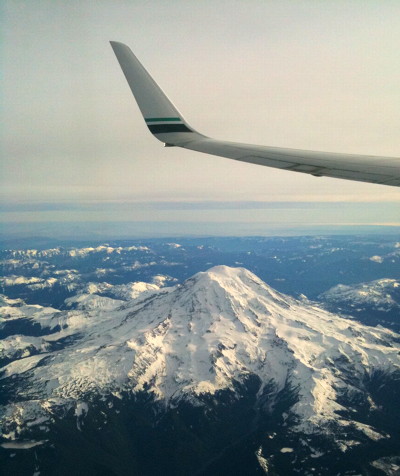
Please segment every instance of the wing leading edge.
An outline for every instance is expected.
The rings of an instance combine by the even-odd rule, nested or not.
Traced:
[[[194,130],[187,122],[134,55],[128,46],[118,42],[110,42],[116,56],[144,118],[146,124],[152,134],[167,146],[176,146],[200,152],[265,166],[310,174],[316,176],[323,176],[395,186],[400,186],[400,158],[368,156],[349,154],[343,154],[301,150],[262,146],[216,140],[205,136]]]

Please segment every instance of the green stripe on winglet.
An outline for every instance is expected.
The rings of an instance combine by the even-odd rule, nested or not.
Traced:
[[[165,122],[176,121],[181,121],[181,120],[178,116],[177,118],[171,117],[162,118],[146,118],[145,120],[146,124],[148,122],[157,122],[161,121]]]

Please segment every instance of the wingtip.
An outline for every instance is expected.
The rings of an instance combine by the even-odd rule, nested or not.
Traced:
[[[112,47],[114,48],[116,46],[122,46],[126,47],[128,46],[124,44],[124,43],[116,41],[110,40],[109,42]]]

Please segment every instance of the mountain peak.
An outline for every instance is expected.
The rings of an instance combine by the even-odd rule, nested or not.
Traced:
[[[245,268],[241,267],[231,267],[224,265],[218,265],[211,268],[206,271],[197,273],[193,277],[188,279],[193,279],[199,281],[204,280],[213,280],[219,282],[240,281],[244,282],[249,279],[255,283],[264,284],[257,276]]]
[[[177,293],[196,302],[196,307],[202,306],[211,311],[211,316],[216,314],[212,311],[218,302],[217,310],[229,309],[229,313],[238,317],[238,313],[245,312],[253,321],[261,309],[269,315],[274,309],[276,313],[281,308],[287,309],[296,301],[292,298],[276,291],[247,269],[241,267],[215,266],[204,272],[199,272],[184,282]]]
[[[214,277],[222,279],[240,279],[245,274],[252,275],[250,276],[257,277],[247,269],[240,267],[232,267],[225,265],[217,265],[203,272],[200,272],[194,275],[193,278],[197,277],[206,276]]]

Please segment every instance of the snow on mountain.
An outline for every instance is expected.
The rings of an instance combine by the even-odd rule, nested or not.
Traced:
[[[86,284],[82,290],[83,293],[90,294],[104,294],[112,292],[112,291],[114,287],[113,285],[106,282],[101,282],[97,283],[93,282],[86,283]]]
[[[165,275],[155,275],[152,279],[152,283],[137,281],[119,285],[113,285],[106,282],[96,283],[90,282],[85,285],[82,292],[89,294],[108,294],[118,299],[127,300],[135,299],[144,292],[153,291],[165,286],[166,284],[175,282],[175,279]]]
[[[73,257],[83,257],[93,253],[103,253],[110,254],[115,253],[119,254],[124,251],[149,251],[149,248],[146,246],[140,246],[118,247],[113,247],[106,245],[102,245],[95,247],[78,248],[68,251],[68,254]]]
[[[94,247],[78,248],[68,251],[69,255],[73,257],[83,257],[89,254],[94,253],[103,253],[110,254],[115,253],[119,254],[124,251],[130,252],[131,251],[149,251],[149,248],[146,246],[140,246],[118,247],[113,247],[106,245],[101,245],[95,248]]]
[[[370,282],[351,285],[346,285],[340,284],[335,286],[319,296],[321,300],[335,304],[345,304],[353,308],[367,305],[377,310],[386,311],[397,308],[400,312],[400,281],[393,279],[381,279]]]
[[[141,295],[142,293],[155,291],[160,288],[155,284],[148,283],[144,282],[135,282],[133,283],[129,283],[125,285],[117,285],[113,286],[112,293],[117,297],[128,300],[130,299],[134,299]]]
[[[171,284],[178,281],[176,278],[173,278],[167,275],[162,275],[158,274],[158,275],[153,276],[152,280],[155,285],[161,288],[162,287],[166,286],[169,282]]]
[[[375,255],[371,257],[370,256],[369,260],[377,263],[383,263],[384,259],[383,257],[378,255]]]
[[[71,290],[77,288],[77,281],[79,281],[79,275],[76,273],[67,272],[63,273],[59,272],[54,274],[61,276],[57,278],[52,276],[47,278],[31,276],[23,276],[11,275],[0,278],[0,285],[4,288],[15,286],[26,286],[31,291],[55,287],[56,284],[63,286]]]
[[[0,363],[28,357],[35,354],[40,353],[47,352],[50,347],[49,343],[44,339],[40,337],[25,336],[19,335],[13,335],[1,340],[0,355]]]
[[[394,251],[392,251],[383,255],[374,255],[369,257],[368,259],[373,262],[380,264],[381,264],[386,261],[390,261],[395,262],[400,258],[400,250],[398,244],[399,243],[395,243],[393,247],[394,247]]]
[[[5,296],[0,296],[0,329],[5,325],[13,321],[27,320],[40,325],[43,328],[47,327],[51,328],[58,324],[57,316],[62,314],[61,312],[53,308],[40,306],[41,305],[26,305],[21,299],[10,299]]]
[[[58,255],[63,252],[61,248],[51,248],[53,249],[41,250],[34,249],[14,250],[9,250],[9,251],[14,257],[19,258],[27,257],[32,258],[37,258],[50,257]]]
[[[78,303],[83,303],[82,293],[88,295],[95,294],[105,294],[110,296],[103,297],[103,304],[111,296],[120,300],[131,300],[136,298],[144,292],[157,290],[157,289],[177,280],[165,275],[157,275],[153,276],[152,283],[138,281],[119,285],[113,285],[106,282],[89,282],[83,285],[80,275],[72,270],[53,271],[58,278],[52,277],[45,278],[41,277],[31,277],[11,275],[0,279],[0,285],[4,288],[15,286],[21,286],[30,291],[36,291],[46,289],[50,290],[56,285],[63,287],[66,291],[70,292],[74,291],[79,293],[79,298],[75,296],[70,297],[64,302],[70,307]],[[96,275],[102,276],[110,272],[116,272],[112,269],[106,269],[102,270],[96,269]],[[88,297],[85,305],[89,303],[88,299],[94,304],[94,299]]]
[[[171,248],[176,248],[174,249],[182,248],[182,245],[177,243],[167,243],[165,244]]]
[[[55,407],[75,408],[77,413],[82,404],[90,406],[97,396],[104,399],[113,394],[147,392],[168,407],[176,406],[181,400],[200,406],[203,394],[217,395],[220,390],[231,390],[235,395],[237,382],[242,382],[254,375],[260,381],[259,397],[268,392],[270,404],[289,383],[299,396],[288,414],[295,422],[294,430],[306,433],[330,432],[334,428],[355,427],[370,438],[376,440],[386,437],[372,428],[347,416],[341,398],[344,392],[365,396],[372,408],[374,404],[364,387],[365,376],[379,370],[389,373],[400,369],[400,346],[397,334],[382,328],[371,328],[324,311],[312,303],[302,302],[277,292],[246,269],[217,266],[206,272],[198,273],[177,287],[149,290],[128,302],[96,300],[101,296],[91,295],[98,304],[80,310],[59,312],[37,309],[37,314],[31,312],[32,306],[20,306],[18,311],[20,318],[26,313],[40,321],[42,313],[59,322],[58,330],[38,341],[25,343],[35,347],[37,354],[18,358],[1,369],[1,379],[6,386],[18,381],[20,389],[14,401],[4,407],[2,421],[3,437],[13,441],[23,438],[27,420],[42,423],[50,419]]]
[[[0,307],[6,307],[8,306],[17,307],[24,304],[24,302],[23,300],[19,298],[15,299],[12,299],[4,295],[0,294]]]
[[[11,275],[13,276],[9,276],[2,278],[0,278],[0,282],[3,287],[19,285],[25,285],[38,284],[38,283],[42,284],[44,281],[44,279],[36,277],[29,277],[19,276]]]
[[[21,300],[12,300],[4,296],[0,296],[0,335],[4,335],[8,338],[11,336],[16,338],[21,336],[21,341],[25,341],[25,339],[32,335],[41,335],[46,342],[56,342],[76,334],[84,332],[89,328],[93,326],[94,322],[99,323],[109,318],[108,313],[95,313],[98,308],[106,310],[114,307],[122,303],[122,301],[105,298],[101,296],[93,295],[93,300],[87,295],[83,295],[81,303],[77,296],[78,308],[81,304],[81,310],[61,311],[54,308],[37,305],[30,305],[26,304]],[[87,308],[94,311],[90,313],[85,309]],[[3,339],[0,344],[3,346]],[[108,303],[112,301],[112,306]],[[10,332],[9,328],[13,331],[17,332]]]
[[[4,250],[4,253],[11,258],[1,261],[2,264],[11,266],[28,262],[33,262],[37,260],[49,259],[63,256],[73,258],[84,258],[90,255],[98,254],[103,255],[119,254],[134,252],[140,252],[147,253],[151,251],[147,246],[141,246],[113,247],[106,244],[95,247],[89,247],[66,249],[60,247],[42,250],[33,249],[15,250]]]
[[[121,305],[123,301],[110,298],[109,297],[99,296],[95,294],[80,294],[66,299],[65,303],[67,307],[72,307],[76,309],[93,310],[99,309],[108,310],[113,310],[116,306]]]

